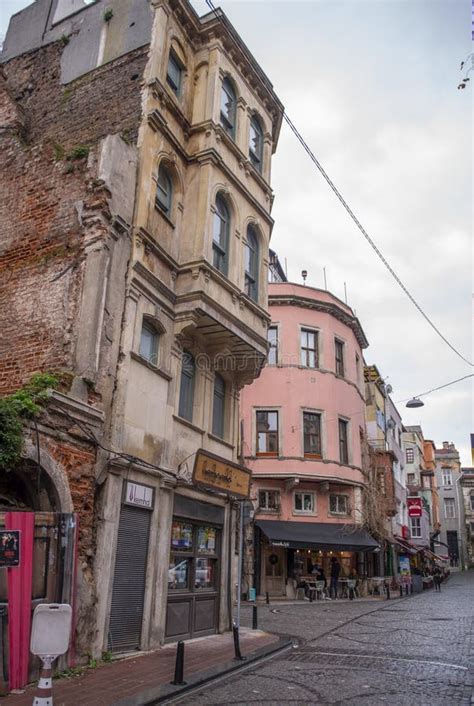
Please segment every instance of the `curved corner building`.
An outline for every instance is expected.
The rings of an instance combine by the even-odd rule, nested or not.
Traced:
[[[301,285],[282,282],[269,284],[269,307],[271,322],[268,332],[269,348],[268,363],[258,380],[242,391],[242,407],[244,423],[244,456],[253,473],[253,489],[255,538],[252,557],[247,557],[247,577],[249,586],[253,583],[258,593],[294,597],[299,582],[321,565],[329,579],[332,556],[337,556],[341,564],[341,578],[355,569],[358,574],[365,573],[367,556],[377,545],[363,527],[362,500],[364,455],[365,409],[362,350],[369,345],[360,324],[352,309],[327,291]]]

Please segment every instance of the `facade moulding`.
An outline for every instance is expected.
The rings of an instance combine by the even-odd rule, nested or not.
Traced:
[[[269,306],[296,306],[302,308],[307,308],[329,314],[350,328],[353,332],[361,348],[367,348],[369,344],[357,318],[344,311],[335,304],[328,303],[294,295],[287,295],[269,294]]]
[[[173,304],[176,304],[177,300],[176,294],[165,285],[164,285],[160,279],[151,272],[143,263],[136,259],[133,264],[133,270],[147,282],[150,284],[167,299]],[[134,280],[134,284],[138,284],[138,280]]]
[[[80,422],[85,423],[96,428],[101,428],[105,418],[102,411],[82,401],[55,390],[51,392],[51,408],[60,413],[65,412],[67,416],[71,417]]]
[[[121,475],[133,470],[134,471],[160,479],[160,486],[170,489],[176,487],[177,481],[175,473],[171,469],[160,466],[155,466],[142,462],[140,458],[130,459],[117,456],[109,459],[107,464],[109,472],[115,475]]]
[[[266,337],[258,335],[256,331],[245,324],[238,318],[222,307],[206,293],[201,290],[189,293],[178,298],[178,304],[193,303],[197,298],[203,308],[197,311],[202,315],[207,315],[214,319],[238,338],[246,342],[253,348],[259,347],[263,355],[266,356],[267,346]],[[189,312],[183,310],[182,315],[187,316]],[[223,317],[221,321],[219,317]]]
[[[172,320],[174,320],[175,316],[174,311],[166,305],[160,297],[154,291],[149,289],[143,281],[139,277],[132,274],[131,285],[128,295],[132,300],[137,301],[140,296],[144,296],[161,309],[166,316]],[[137,274],[140,275],[140,268],[137,268]],[[134,263],[138,265],[142,263]]]
[[[144,227],[140,227],[137,234],[144,242],[145,246],[149,247],[153,254],[166,264],[171,270],[179,271],[180,267],[177,261],[168,254],[153,237]]]
[[[305,473],[290,473],[283,471],[275,471],[271,473],[260,472],[253,469],[252,472],[254,480],[261,479],[281,481],[297,480],[301,483],[308,482],[314,483],[315,482],[322,484],[345,485],[349,487],[357,487],[364,488],[368,484],[361,481],[344,479],[338,476],[328,476],[319,474]],[[294,488],[297,489],[300,483]],[[247,459],[250,457],[244,457]]]
[[[290,460],[291,461],[296,461],[314,464],[332,464],[344,468],[358,471],[364,474],[364,470],[359,466],[348,464],[342,464],[336,460],[323,458],[323,459],[308,458],[301,456],[257,456],[253,455],[244,457],[247,459],[260,462],[265,461],[277,462]],[[288,472],[275,470],[275,473],[282,473],[288,475]],[[303,474],[306,478],[306,473]],[[261,474],[256,471],[256,473]]]

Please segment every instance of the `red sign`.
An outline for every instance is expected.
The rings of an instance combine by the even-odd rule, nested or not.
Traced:
[[[408,517],[421,517],[422,513],[423,505],[421,497],[407,497]]]

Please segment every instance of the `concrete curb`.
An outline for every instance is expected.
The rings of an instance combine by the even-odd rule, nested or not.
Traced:
[[[199,672],[188,677],[185,673],[186,684],[182,686],[174,686],[170,684],[162,684],[148,689],[129,697],[114,702],[112,706],[154,706],[160,704],[172,703],[175,699],[179,698],[200,688],[206,684],[223,677],[237,672],[267,658],[275,656],[293,647],[293,642],[287,638],[280,638],[278,642],[258,649],[246,656],[245,661],[238,661],[234,660],[224,663],[218,667]]]

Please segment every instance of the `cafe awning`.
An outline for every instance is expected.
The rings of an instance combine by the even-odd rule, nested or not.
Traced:
[[[397,544],[402,553],[407,553],[411,555],[418,554],[419,548],[411,544],[407,541],[399,536],[395,535],[394,539],[396,544]]]
[[[316,523],[266,520],[257,520],[256,524],[263,532],[273,546],[280,546],[288,548],[347,551],[372,551],[380,548],[378,542],[365,530],[354,525],[341,525],[333,523]]]

